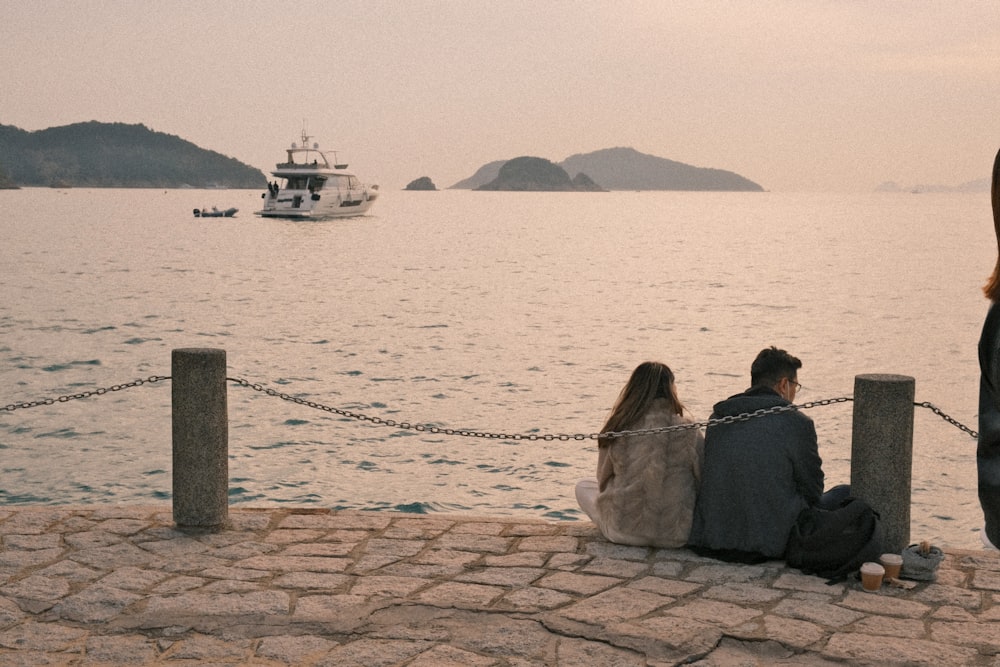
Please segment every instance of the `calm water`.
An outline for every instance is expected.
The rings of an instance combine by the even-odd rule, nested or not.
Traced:
[[[749,362],[761,347],[776,343],[803,359],[801,402],[852,395],[856,374],[895,373],[916,377],[916,401],[929,401],[975,430],[978,371],[975,346],[987,304],[978,290],[993,265],[995,249],[988,194],[541,193],[385,192],[369,217],[320,223],[258,220],[259,193],[246,191],[26,189],[0,192],[4,294],[0,307],[0,405],[55,397],[170,373],[170,351],[182,347],[225,348],[230,374],[321,404],[400,421],[495,433],[596,433],[633,366],[650,358],[673,366],[683,399],[696,419],[706,419],[714,402],[747,387]],[[371,425],[229,385],[231,499],[236,503],[526,515],[577,520],[573,483],[595,471],[596,442],[513,442],[435,435]],[[93,398],[0,413],[0,504],[145,503],[170,499],[170,381]],[[977,546],[981,516],[975,492],[975,440],[923,408],[915,417],[912,537],[952,546]],[[829,485],[850,479],[851,402],[812,409]],[[191,210],[214,205],[241,208],[235,219],[194,219]]]

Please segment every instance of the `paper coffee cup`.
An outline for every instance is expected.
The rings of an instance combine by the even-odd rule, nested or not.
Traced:
[[[880,590],[885,572],[885,568],[878,563],[872,562],[866,562],[860,568],[862,584],[863,589],[867,592],[876,592]]]
[[[880,562],[885,571],[884,577],[888,579],[898,579],[900,575],[903,560],[900,554],[889,553],[880,555]]]

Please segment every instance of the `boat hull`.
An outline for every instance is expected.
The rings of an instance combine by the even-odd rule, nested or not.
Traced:
[[[362,193],[344,196],[334,195],[322,196],[316,201],[310,193],[291,193],[283,192],[277,198],[267,197],[264,207],[255,215],[268,218],[305,219],[327,219],[353,217],[364,215],[369,211],[376,198],[369,193]]]

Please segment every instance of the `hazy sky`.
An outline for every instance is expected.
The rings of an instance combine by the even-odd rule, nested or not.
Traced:
[[[0,25],[0,123],[31,130],[89,120],[141,123],[269,171],[304,125],[322,146],[335,149],[364,179],[397,189],[419,176],[430,176],[440,189],[451,185],[490,161],[534,154],[557,162],[573,154],[620,146],[694,165],[732,170],[774,191],[869,191],[882,181],[951,185],[987,178],[1000,141],[1000,3],[995,0],[831,2],[752,0],[672,2],[668,0],[317,1],[308,3],[229,1],[110,2],[36,0],[4,3]]]

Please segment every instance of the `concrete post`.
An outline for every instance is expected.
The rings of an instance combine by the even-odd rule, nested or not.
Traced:
[[[869,503],[881,516],[884,534],[886,552],[899,553],[909,544],[915,380],[907,376],[886,374],[856,375],[854,394],[851,470],[851,494]]]
[[[228,426],[226,380],[226,352],[218,349],[174,349],[172,353],[172,428],[173,450],[173,518],[178,527],[220,528],[228,519]]]

